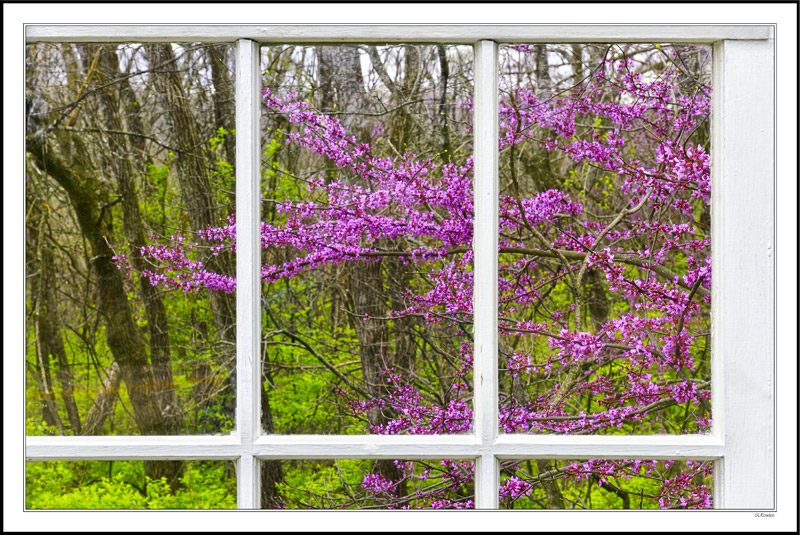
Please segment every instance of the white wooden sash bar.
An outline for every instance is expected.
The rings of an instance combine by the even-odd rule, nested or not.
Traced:
[[[26,461],[76,460],[137,460],[224,459],[235,460],[240,456],[241,443],[237,436],[221,436],[210,435],[206,436],[26,436]]]
[[[498,220],[498,47],[495,41],[482,41],[474,47],[475,60],[474,131],[474,228],[473,235],[474,265],[473,299],[474,361],[473,379],[474,387],[474,430],[483,444],[492,443],[498,434],[498,326],[497,322],[498,296],[497,286],[498,276],[497,254],[499,225]],[[498,502],[498,482],[496,462],[488,450],[478,464],[476,472],[476,507],[482,509],[496,509]]]
[[[65,460],[231,459],[254,457],[265,459],[328,459],[332,458],[393,459],[477,459],[484,455],[493,455],[503,459],[540,458],[582,459],[595,458],[694,459],[716,459],[723,455],[723,444],[710,435],[648,436],[609,436],[501,435],[489,442],[482,442],[474,435],[409,436],[275,435],[261,436],[248,446],[236,436],[207,435],[203,436],[49,436],[27,437],[26,457],[28,461]]]
[[[767,26],[735,25],[643,25],[637,24],[597,25],[585,24],[563,25],[510,24],[504,25],[422,24],[396,25],[342,24],[319,25],[84,25],[67,24],[63,25],[28,25],[25,30],[27,42],[194,42],[234,42],[242,38],[264,43],[417,43],[433,43],[474,44],[483,40],[513,43],[536,42],[664,42],[709,43],[725,39],[768,39],[771,35],[771,28]]]
[[[261,373],[260,350],[260,304],[261,300],[260,265],[260,183],[261,177],[260,126],[260,75],[259,70],[260,48],[256,42],[244,39],[236,42],[236,155],[237,259],[237,393],[236,426],[241,446],[241,456],[237,466],[238,508],[259,508],[259,476],[258,461],[252,457],[252,443],[260,433],[260,387]]]
[[[422,25],[25,25],[26,42],[236,42],[237,370],[236,432],[227,436],[26,436],[25,460],[122,460],[225,459],[237,462],[237,502],[240,509],[259,508],[260,459],[458,459],[475,461],[475,507],[489,510],[498,507],[498,461],[504,459],[549,458],[571,459],[614,458],[715,460],[715,507],[770,509],[775,507],[774,318],[774,146],[774,27],[769,25]],[[712,301],[712,385],[713,429],[709,435],[621,436],[509,435],[498,432],[497,321],[498,159],[498,43],[543,42],[655,42],[714,43],[712,138],[712,250],[714,255]],[[259,46],[263,43],[400,43],[470,43],[475,49],[474,141],[474,338],[474,433],[443,436],[308,436],[262,435],[260,424],[260,128],[260,99]]]

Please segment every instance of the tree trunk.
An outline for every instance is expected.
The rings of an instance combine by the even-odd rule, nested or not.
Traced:
[[[176,148],[175,160],[178,170],[181,194],[191,228],[195,232],[220,225],[220,217],[210,179],[207,159],[202,155],[206,141],[202,138],[200,126],[192,113],[190,102],[175,68],[175,56],[169,44],[154,44],[147,47],[150,62],[156,70],[153,81],[167,111],[170,145]],[[235,347],[235,296],[219,291],[208,292],[218,336],[222,341],[229,342],[229,347]],[[213,272],[229,275],[235,274],[234,265],[227,256],[207,253],[200,260]]]
[[[609,319],[610,305],[605,282],[596,269],[587,269],[583,279],[583,301],[587,306],[592,326],[596,333]]]
[[[128,390],[136,424],[143,435],[165,434],[165,422],[158,405],[158,401],[152,390],[153,376],[146,354],[144,342],[140,335],[126,296],[121,275],[112,258],[113,254],[105,239],[106,208],[101,206],[96,196],[95,180],[80,175],[78,171],[65,166],[51,148],[46,148],[42,139],[29,136],[27,146],[38,167],[51,176],[65,190],[74,209],[81,230],[91,248],[92,264],[97,276],[100,311],[106,326],[108,344],[114,358],[119,365]]]
[[[210,164],[202,152],[207,140],[203,139],[200,126],[192,113],[189,98],[175,69],[175,57],[171,47],[165,43],[148,46],[148,56],[151,63],[159,72],[154,78],[154,84],[163,100],[170,126],[170,144],[177,149],[176,159],[182,199],[187,211],[192,230],[196,231],[220,225],[220,219],[208,169]],[[218,336],[224,347],[223,363],[228,369],[228,388],[230,401],[225,408],[232,418],[235,411],[234,397],[236,376],[235,371],[236,317],[235,296],[218,291],[208,292]],[[218,121],[223,122],[232,118],[232,97],[230,80],[226,80],[227,68],[218,61],[224,61],[220,54],[210,50],[212,65],[212,82],[215,87],[214,103]],[[266,461],[262,466],[262,500],[266,507],[281,503],[277,485],[282,479],[279,466]],[[213,272],[231,275],[235,274],[235,267],[227,256],[207,254],[200,260]],[[272,433],[270,400],[266,399],[262,401],[262,410],[267,413],[262,422],[266,427],[265,432]],[[229,157],[233,154],[225,145]]]
[[[74,209],[81,230],[91,248],[93,266],[97,276],[100,313],[104,320],[109,348],[126,384],[135,422],[142,435],[166,435],[169,430],[153,387],[154,377],[145,349],[145,343],[134,320],[125,291],[121,274],[112,259],[113,253],[106,243],[106,206],[101,206],[96,196],[97,181],[64,165],[40,138],[29,137],[27,147],[39,168],[50,175],[66,192]],[[165,476],[174,491],[177,487],[182,463],[173,461],[163,462],[145,462],[145,474],[155,480]]]
[[[212,97],[214,105],[215,130],[223,129],[230,133],[225,137],[224,144],[225,154],[227,161],[232,167],[235,177],[235,140],[232,133],[235,128],[234,86],[226,59],[225,48],[218,45],[208,45],[206,49],[208,53],[208,60],[211,66],[211,77],[214,90]]]
[[[358,341],[364,389],[371,398],[387,398],[386,382],[383,373],[387,368],[387,360],[391,355],[391,342],[388,324],[385,319],[389,310],[388,297],[384,289],[383,260],[375,262],[358,261],[347,264],[346,269],[356,317],[354,324]],[[366,104],[366,94],[364,88],[358,47],[348,46],[337,47],[327,46],[318,48],[319,57],[318,68],[320,87],[318,94],[320,110],[330,112],[335,108],[343,112],[342,123],[349,134],[364,138],[364,132],[359,136],[355,112],[362,111]],[[379,471],[386,479],[401,483],[396,493],[401,497],[407,493],[402,474],[391,460],[378,461]],[[387,415],[376,409],[370,411],[367,416],[369,425],[381,425],[388,422]],[[337,167],[328,163],[328,175],[332,178]]]
[[[41,393],[43,399],[42,416],[45,423],[49,426],[57,428],[60,434],[64,434],[64,428],[57,407],[50,369],[50,345],[55,345],[52,334],[52,323],[50,316],[52,309],[48,300],[47,279],[51,271],[43,258],[46,253],[46,248],[42,246],[44,222],[38,199],[32,199],[28,195],[29,216],[26,222],[26,261],[30,272],[35,274],[29,278],[29,297],[34,313],[36,364],[32,364],[26,360],[27,366]]]
[[[93,405],[85,419],[82,432],[86,435],[94,435],[98,434],[102,431],[106,418],[112,413],[114,401],[118,395],[121,382],[122,376],[118,363],[114,360],[108,368],[99,393],[95,397]]]
[[[175,162],[182,200],[187,214],[191,230],[195,232],[220,225],[221,219],[213,189],[209,170],[210,164],[204,151],[207,140],[203,138],[202,131],[180,77],[176,69],[176,60],[172,47],[167,44],[146,45],[146,55],[154,72],[153,83],[162,101],[169,126],[168,133],[169,144],[175,148]],[[236,319],[235,296],[221,291],[207,292],[221,351],[219,364],[228,370],[225,389],[218,394],[225,419],[235,417],[235,352],[236,338],[235,323]],[[214,255],[207,251],[200,253],[199,260],[212,272],[228,275],[235,275],[235,266],[227,255]]]
[[[261,478],[261,508],[269,509],[284,508],[284,503],[279,491],[278,485],[283,481],[283,477],[281,461],[275,460],[264,460],[260,462]],[[260,387],[261,403],[261,416],[262,426],[265,432],[270,433],[274,432],[274,422],[267,390],[262,379]]]
[[[175,391],[169,337],[169,329],[166,312],[160,292],[145,277],[139,276],[138,293],[144,306],[149,340],[150,358],[153,369],[155,391],[170,434],[179,433],[182,423],[182,409]],[[145,171],[144,167],[135,170],[132,162],[137,160],[128,136],[109,134],[106,139],[111,154],[110,165],[119,190],[123,212],[123,232],[130,245],[129,259],[136,272],[140,273],[148,268],[139,250],[147,244],[139,206],[139,198],[134,178]],[[124,131],[121,112],[129,103],[122,106],[114,91],[109,89],[100,92],[104,124],[109,131]],[[105,46],[100,53],[100,68],[98,78],[102,85],[120,76],[119,61],[113,49]],[[128,126],[129,131],[142,134],[140,122],[132,121]],[[127,80],[120,80],[119,86],[128,86],[128,94],[134,94]]]
[[[563,497],[557,481],[553,480],[548,480],[541,482],[545,492],[549,510],[550,509],[564,509]],[[536,463],[539,474],[543,474],[551,470],[552,466],[552,461],[548,460],[537,460]]]
[[[450,163],[453,156],[452,151],[453,150],[448,121],[447,88],[449,77],[449,63],[446,53],[446,49],[444,45],[437,45],[436,49],[439,60],[441,80],[441,87],[439,99],[439,124],[441,140],[440,151],[440,158],[444,164]]]
[[[43,247],[42,254],[41,270],[42,282],[42,306],[38,317],[39,323],[39,334],[43,355],[53,355],[58,366],[56,374],[61,386],[61,396],[67,415],[70,426],[74,434],[81,434],[81,424],[77,406],[74,398],[73,377],[68,361],[60,330],[54,290],[53,256],[51,251]]]

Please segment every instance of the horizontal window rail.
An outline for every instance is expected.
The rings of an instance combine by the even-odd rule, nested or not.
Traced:
[[[558,436],[502,435],[492,442],[480,442],[476,436],[431,435],[423,436],[353,436],[283,435],[261,436],[252,444],[243,443],[237,436],[123,436],[91,437],[73,436],[27,437],[26,461],[75,460],[142,460],[205,459],[226,460],[239,458],[245,449],[251,449],[251,455],[264,459],[379,458],[431,459],[477,458],[488,451],[500,459],[527,457],[559,459],[595,458],[699,459],[706,460],[721,458],[725,446],[712,436]]]
[[[456,44],[472,44],[484,40],[513,43],[550,42],[628,42],[673,41],[691,43],[708,43],[720,40],[762,40],[771,38],[774,30],[769,26],[757,25],[536,25],[414,25],[30,25],[26,26],[26,41],[31,42],[184,42],[188,41],[225,42],[247,39],[262,43],[362,43],[369,42],[392,43],[423,43],[444,42]]]

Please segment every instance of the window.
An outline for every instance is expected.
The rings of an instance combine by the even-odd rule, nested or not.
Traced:
[[[497,509],[500,483],[499,461],[515,459],[636,459],[714,460],[715,506],[724,509],[771,510],[775,507],[773,388],[774,373],[773,318],[773,161],[773,26],[540,27],[532,26],[449,26],[379,27],[307,26],[169,27],[165,26],[27,26],[28,42],[65,41],[113,42],[160,41],[213,41],[235,43],[237,251],[236,431],[227,436],[26,437],[25,455],[28,460],[235,460],[239,509],[258,508],[260,462],[275,459],[461,459],[474,461],[475,505],[481,509]],[[712,400],[715,416],[711,433],[703,435],[617,436],[511,435],[498,432],[497,320],[498,165],[496,143],[498,136],[498,43],[573,42],[659,41],[712,43],[714,63],[712,201],[714,271]],[[261,332],[259,215],[261,148],[259,120],[261,105],[260,43],[367,42],[439,42],[474,46],[475,265],[474,317],[491,319],[474,323],[474,433],[461,435],[400,436],[354,435],[260,435],[261,406],[257,391]],[[742,242],[753,245],[743,257]],[[753,292],[765,295],[753,301]],[[755,138],[742,132],[759,132]]]

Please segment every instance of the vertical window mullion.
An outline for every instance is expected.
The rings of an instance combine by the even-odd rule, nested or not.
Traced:
[[[480,509],[496,509],[498,505],[498,472],[493,447],[498,434],[497,338],[498,228],[498,48],[494,41],[481,41],[475,45],[474,146],[474,216],[473,229],[474,273],[473,308],[474,352],[474,429],[481,443],[483,453],[476,464],[475,485],[475,506]]]
[[[251,40],[239,39],[236,48],[235,107],[236,143],[236,254],[237,298],[236,425],[242,453],[237,464],[237,506],[241,509],[259,508],[259,464],[253,455],[253,444],[260,432],[260,354],[259,349],[260,327],[260,141],[259,114],[260,92],[259,59],[259,44]]]

